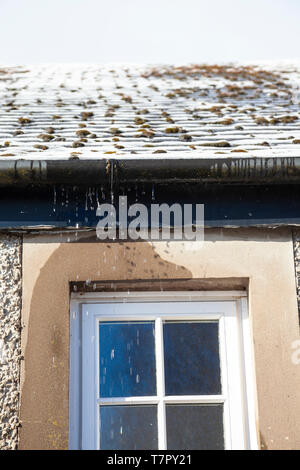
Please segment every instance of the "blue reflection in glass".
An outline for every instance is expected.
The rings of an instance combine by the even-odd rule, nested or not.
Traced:
[[[157,407],[153,405],[140,405],[136,406],[120,405],[108,405],[100,408],[100,446],[101,450],[158,450],[157,414]]]
[[[156,380],[154,328],[154,322],[150,321],[148,322],[101,322],[99,326],[100,356],[100,396],[105,398],[114,397],[139,396],[148,396],[156,394]]]
[[[163,327],[164,339],[165,387],[166,395],[199,395],[220,394],[221,392],[219,347],[218,330],[218,322],[166,322]]]

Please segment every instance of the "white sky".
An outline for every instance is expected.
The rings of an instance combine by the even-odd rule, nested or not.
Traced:
[[[300,0],[44,0],[0,0],[0,63],[79,62],[117,62],[168,63],[211,62],[297,59],[300,54]]]

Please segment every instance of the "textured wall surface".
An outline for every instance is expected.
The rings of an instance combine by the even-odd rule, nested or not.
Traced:
[[[0,235],[0,450],[16,449],[18,442],[19,410],[20,359],[21,305],[21,267],[22,241],[19,237],[7,235]]]
[[[297,295],[298,306],[299,316],[299,323],[300,321],[300,229],[293,229],[293,240],[294,250],[295,270],[296,277]]]

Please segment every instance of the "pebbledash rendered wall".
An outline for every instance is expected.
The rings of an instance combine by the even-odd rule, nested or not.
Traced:
[[[299,322],[300,320],[300,228],[295,228],[297,229],[293,229],[293,238],[294,250],[295,270],[296,280],[297,292],[297,296],[299,315]]]
[[[20,417],[19,411],[20,403],[20,364],[22,360],[21,355],[21,318],[22,296],[22,237],[4,234],[0,234],[0,450],[8,450],[18,448]],[[293,229],[293,242],[298,303],[300,307],[300,229]],[[263,442],[261,448],[265,448]]]
[[[20,365],[21,355],[21,320],[22,278],[21,273],[22,265],[21,261],[22,257],[22,237],[0,234],[0,450],[11,450],[16,449],[18,444],[19,410]]]

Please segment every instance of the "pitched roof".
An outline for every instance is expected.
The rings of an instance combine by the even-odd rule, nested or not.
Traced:
[[[129,158],[135,154],[139,157],[157,158],[180,157],[186,158],[203,157],[300,157],[300,111],[299,107],[300,63],[288,65],[205,65],[144,67],[140,66],[68,65],[42,65],[26,67],[0,67],[0,159],[23,159],[108,158]]]

